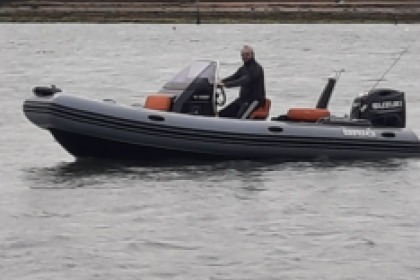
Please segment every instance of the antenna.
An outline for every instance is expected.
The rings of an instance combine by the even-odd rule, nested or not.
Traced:
[[[408,51],[415,42],[417,38],[416,38],[404,49],[403,50],[393,62],[391,65],[383,74],[377,81],[371,89],[372,90],[376,88],[376,87],[385,77],[399,61],[405,53],[409,52]]]

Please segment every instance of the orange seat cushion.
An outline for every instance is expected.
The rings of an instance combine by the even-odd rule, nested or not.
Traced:
[[[145,106],[143,107],[150,109],[164,111],[170,111],[172,102],[171,96],[162,94],[160,95],[151,95],[146,98]]]
[[[270,99],[266,99],[263,105],[257,109],[250,115],[250,119],[265,119],[268,117],[271,106],[271,101]]]
[[[298,121],[315,122],[322,118],[325,118],[330,116],[330,112],[326,109],[310,108],[291,108],[290,110],[289,108],[287,115],[288,119]]]

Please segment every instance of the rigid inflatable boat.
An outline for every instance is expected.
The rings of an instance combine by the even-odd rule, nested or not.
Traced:
[[[226,97],[222,89],[217,87],[219,65],[218,61],[195,61],[179,72],[156,93],[148,96],[144,105],[122,105],[110,100],[94,100],[63,93],[56,87],[34,87],[34,96],[25,100],[23,107],[26,117],[34,124],[49,131],[61,146],[77,158],[97,158],[151,160],[191,158],[196,159],[271,159],[279,160],[348,159],[367,159],[391,157],[411,157],[420,155],[420,146],[418,137],[410,130],[405,127],[405,102],[404,93],[393,89],[374,89],[358,97],[354,100],[349,117],[336,117],[330,114],[328,103],[339,75],[329,78],[316,106],[312,108],[292,108],[284,114],[269,118],[271,100],[267,99],[264,105],[256,110],[246,119],[218,118],[218,107],[226,101]]]

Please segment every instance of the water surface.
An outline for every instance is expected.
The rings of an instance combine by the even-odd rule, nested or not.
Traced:
[[[22,112],[22,103],[34,86],[55,84],[68,93],[99,99],[111,98],[123,104],[143,103],[147,94],[157,91],[176,71],[194,59],[216,59],[221,61],[221,77],[231,74],[240,64],[239,51],[244,43],[255,47],[257,59],[265,68],[267,93],[273,101],[272,116],[282,114],[291,106],[313,107],[329,75],[336,70],[345,69],[330,103],[331,111],[337,115],[348,114],[352,100],[358,94],[370,89],[389,67],[401,57],[379,86],[395,88],[406,92],[408,126],[419,134],[420,104],[418,76],[420,72],[420,29],[418,25],[146,25],[46,24],[1,24],[0,29],[0,124],[2,131],[0,141],[0,223],[0,270],[4,279],[210,279],[216,280],[273,279],[420,279],[420,191],[418,185],[420,163],[419,159],[340,162],[257,162],[250,161],[204,162],[165,162],[160,164],[87,161],[76,161],[59,146],[47,132],[39,129],[27,121]],[[228,90],[229,100],[236,96],[237,90]]]

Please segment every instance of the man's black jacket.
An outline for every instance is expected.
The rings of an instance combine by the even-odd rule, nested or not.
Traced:
[[[263,69],[260,64],[255,61],[255,59],[251,59],[242,66],[232,75],[222,80],[222,81],[227,88],[232,87],[240,86],[239,100],[246,102],[257,100],[261,103],[265,100],[265,94],[264,73]]]

